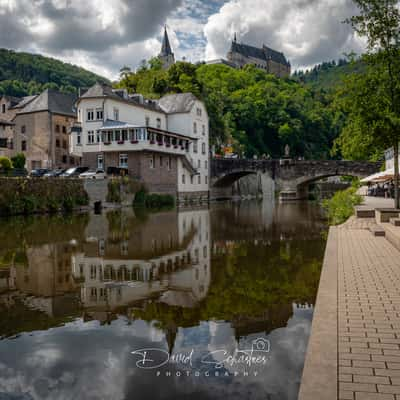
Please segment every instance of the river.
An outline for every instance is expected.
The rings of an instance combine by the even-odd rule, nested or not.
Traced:
[[[0,399],[192,399],[297,399],[325,247],[326,224],[319,206],[312,203],[275,204],[270,201],[217,202],[209,208],[149,213],[143,210],[108,211],[101,214],[3,219],[0,223]]]

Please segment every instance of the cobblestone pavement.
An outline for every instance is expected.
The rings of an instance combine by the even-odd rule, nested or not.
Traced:
[[[338,229],[337,259],[338,267],[338,399],[367,400],[400,400],[400,252],[383,237],[375,237],[367,230],[356,223],[368,224],[367,221],[356,221],[352,220]]]

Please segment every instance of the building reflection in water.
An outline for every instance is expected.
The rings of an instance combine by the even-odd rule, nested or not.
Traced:
[[[206,296],[210,281],[210,249],[209,214],[208,209],[175,213],[161,213],[149,215],[145,223],[139,223],[133,215],[117,212],[108,213],[106,218],[102,216],[94,216],[86,231],[86,239],[72,256],[72,274],[76,281],[81,283],[81,299],[84,309],[88,312],[114,311],[121,307],[150,298],[172,306],[192,307]]]

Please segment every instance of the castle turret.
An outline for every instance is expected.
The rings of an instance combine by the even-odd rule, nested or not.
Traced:
[[[161,51],[159,55],[159,59],[160,59],[163,65],[163,68],[168,69],[171,65],[175,63],[174,53],[172,51],[169,40],[167,30],[165,25],[164,33],[164,37],[163,39]]]

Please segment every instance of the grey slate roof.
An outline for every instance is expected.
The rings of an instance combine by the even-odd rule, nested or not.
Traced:
[[[109,97],[120,98],[120,96],[119,96],[112,91],[112,87],[108,85],[99,83],[96,83],[85,92],[81,97],[82,98],[104,97]]]
[[[74,104],[76,100],[76,95],[66,94],[53,90],[47,89],[38,96],[23,108],[18,114],[45,111],[49,111],[57,114],[61,114],[66,115],[75,116],[76,114],[74,110]]]
[[[22,99],[23,98],[18,97],[5,95],[1,95],[0,98],[4,98],[8,100],[9,101],[11,106],[10,108],[14,106],[19,103]]]
[[[19,99],[20,100],[17,104],[12,107],[12,109],[19,109],[25,107],[26,105],[37,97],[37,95],[34,95],[30,96],[26,96]]]
[[[164,56],[173,55],[168,36],[166,27],[165,26],[164,35],[160,56]]]
[[[247,57],[257,58],[266,61],[270,59],[275,62],[285,65],[289,65],[289,64],[285,57],[283,53],[274,50],[264,45],[260,48],[240,43],[233,41],[231,47],[231,52],[235,52]]]
[[[194,104],[197,99],[192,93],[182,93],[180,94],[172,94],[164,96],[158,101],[159,106],[164,112],[168,114],[179,113],[183,113],[190,112]]]
[[[91,87],[82,95],[81,95],[80,99],[87,98],[97,98],[102,97],[113,98],[113,99],[133,104],[137,106],[157,111],[162,111],[158,106],[158,101],[145,99],[142,104],[137,98],[127,97],[126,98],[120,95],[113,91],[112,87],[105,84],[97,83]]]

